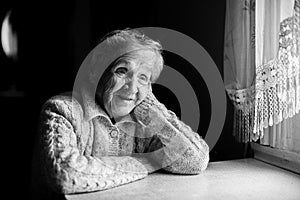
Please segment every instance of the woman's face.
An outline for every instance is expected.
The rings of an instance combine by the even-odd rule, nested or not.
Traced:
[[[116,119],[124,116],[129,114],[134,108],[137,105],[145,98],[151,88],[151,84],[150,77],[151,79],[152,70],[156,60],[156,56],[155,53],[149,50],[139,50],[122,59],[121,58],[113,68],[113,78],[115,83],[113,88],[110,91],[109,95],[105,104],[105,108],[112,117]]]

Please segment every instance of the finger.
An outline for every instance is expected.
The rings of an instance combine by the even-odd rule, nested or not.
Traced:
[[[150,82],[149,87],[149,93],[152,93],[152,84]]]

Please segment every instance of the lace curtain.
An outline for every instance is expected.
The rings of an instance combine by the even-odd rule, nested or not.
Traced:
[[[233,133],[239,142],[257,141],[259,139],[264,144],[275,145],[276,141],[283,137],[283,134],[288,134],[293,127],[291,119],[300,111],[300,7],[300,0],[227,0],[225,32],[224,57],[224,81],[227,92],[234,105],[234,129]]]

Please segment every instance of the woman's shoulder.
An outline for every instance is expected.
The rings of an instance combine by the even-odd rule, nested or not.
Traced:
[[[50,98],[43,104],[41,113],[42,115],[47,112],[51,111],[64,116],[66,118],[70,120],[77,120],[82,119],[83,115],[83,110],[81,104],[80,104],[76,95],[72,94],[72,92],[68,92],[53,96]]]

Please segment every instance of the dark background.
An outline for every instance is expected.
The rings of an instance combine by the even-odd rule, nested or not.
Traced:
[[[6,183],[11,192],[20,191],[27,192],[28,184],[31,174],[32,153],[37,133],[37,125],[42,104],[52,96],[67,91],[71,91],[77,70],[85,57],[105,34],[116,29],[145,27],[149,26],[169,28],[183,33],[194,39],[205,48],[216,64],[223,77],[223,47],[225,12],[225,0],[195,1],[122,1],[124,2],[89,0],[76,1],[53,0],[51,1],[1,1],[0,16],[2,22],[8,10],[12,10],[11,17],[13,29],[18,35],[18,57],[16,61],[6,57],[4,53],[0,50],[0,81],[1,91],[5,91],[13,84],[17,84],[17,89],[25,93],[25,97],[0,97],[1,109],[1,149],[3,172],[9,176]],[[243,147],[235,142],[232,136],[232,118],[233,114],[231,102],[227,98],[227,116],[221,136],[217,144],[210,152],[211,161],[216,161],[241,158],[243,154]],[[200,104],[201,118],[200,135],[204,136],[210,121],[210,101],[206,85],[199,76],[198,91],[204,91],[197,95],[201,96]],[[166,63],[170,65],[190,65],[184,59],[166,52],[165,57]],[[157,88],[158,93],[163,93],[163,88]]]

